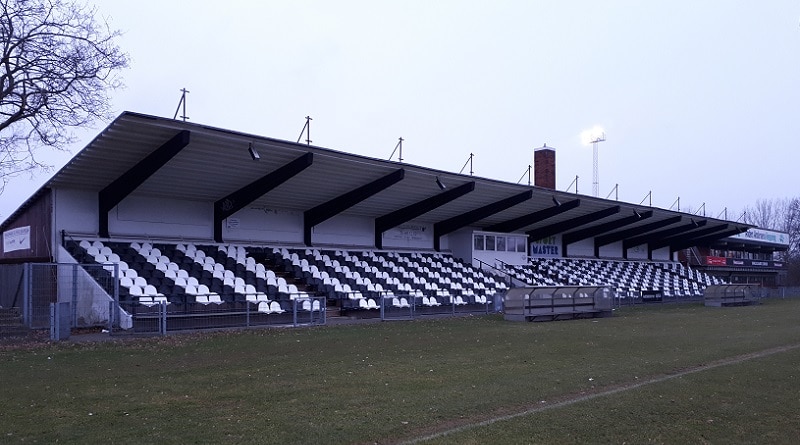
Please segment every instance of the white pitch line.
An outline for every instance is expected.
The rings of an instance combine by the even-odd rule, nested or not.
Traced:
[[[750,360],[764,357],[800,348],[800,344],[767,349],[753,353],[740,355],[670,374],[618,387],[608,390],[577,397],[551,404],[544,405],[518,412],[492,418],[479,422],[461,426],[401,442],[400,445],[410,445],[424,442],[448,435],[479,427],[487,426],[499,422],[567,406],[578,403],[635,389],[652,384],[659,383],[680,377],[729,365],[741,363]]]

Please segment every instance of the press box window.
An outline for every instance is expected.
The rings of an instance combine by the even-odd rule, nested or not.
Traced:
[[[496,250],[500,252],[502,252],[506,251],[506,237],[502,236],[497,236],[496,239]]]

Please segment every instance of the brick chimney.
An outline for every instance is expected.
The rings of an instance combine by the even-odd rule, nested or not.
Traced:
[[[544,143],[544,146],[534,150],[534,185],[538,187],[546,188],[555,190],[556,186],[556,175],[555,152],[554,148],[548,147]]]

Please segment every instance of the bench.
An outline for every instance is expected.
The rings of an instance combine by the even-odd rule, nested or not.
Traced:
[[[517,321],[549,321],[582,318],[589,318],[610,316],[612,311],[613,293],[609,287],[603,286],[596,286],[576,287],[520,287],[511,289],[507,292],[504,301],[504,316],[506,320]]]
[[[759,286],[755,285],[711,285],[706,287],[704,294],[704,305],[711,307],[718,307],[741,306],[756,305],[761,303],[760,298]]]

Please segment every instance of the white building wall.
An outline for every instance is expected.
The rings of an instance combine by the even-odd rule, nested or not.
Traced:
[[[150,197],[128,196],[118,206],[109,212],[109,232],[112,236],[149,237],[184,239],[213,239],[213,207],[212,203]]]
[[[577,257],[575,256],[586,257],[594,257],[594,241],[591,237],[590,238],[573,243],[569,244],[567,247],[567,255],[571,257]]]
[[[298,244],[303,243],[303,213],[296,210],[289,210],[251,207],[240,210],[223,222],[223,239],[232,242],[255,243]]]
[[[628,254],[627,258],[633,260],[648,260],[648,248],[647,244],[642,244],[644,245],[635,246],[629,249],[628,250]]]
[[[451,241],[449,235],[445,235],[445,236],[440,237],[440,250],[443,252],[451,252],[452,254],[451,247]]]
[[[433,225],[426,223],[418,223],[413,221],[390,229],[383,233],[382,240],[384,249],[433,249],[434,245],[433,234]],[[440,245],[440,248],[444,250],[444,246]],[[372,225],[374,232],[374,222]]]
[[[342,215],[337,215],[312,228],[312,244],[317,245],[332,245],[355,246],[362,246],[366,248],[374,248],[374,221],[372,218]],[[300,226],[302,232],[302,222]]]
[[[658,260],[667,261],[671,260],[670,248],[669,249],[669,246],[659,249],[653,251],[652,255],[652,259],[654,260]]]
[[[601,258],[623,258],[623,241],[608,244],[600,247],[599,254]]]
[[[558,234],[531,242],[529,248],[529,256],[536,258],[560,258],[563,256],[562,247],[562,238],[560,234]]]
[[[73,189],[56,188],[52,190],[53,196],[53,212],[54,216],[53,227],[54,233],[57,234],[64,230],[68,233],[73,234],[96,235],[99,229],[98,224],[98,199],[96,193],[88,192],[83,190]]]
[[[447,238],[449,250],[452,252],[453,256],[467,263],[472,263],[472,235],[474,228],[464,228],[451,233],[442,238]]]

